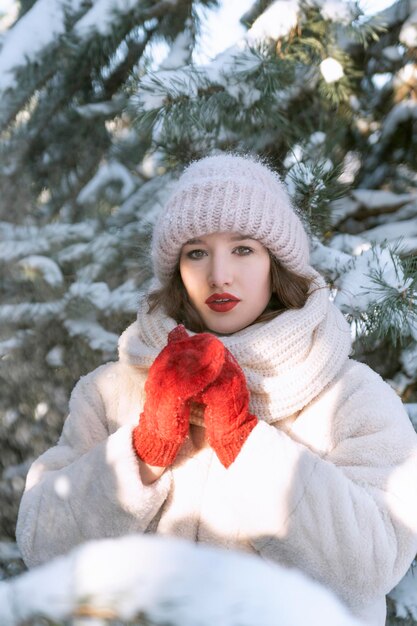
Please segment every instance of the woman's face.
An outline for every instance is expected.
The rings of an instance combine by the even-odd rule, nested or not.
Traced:
[[[270,261],[269,253],[260,242],[238,233],[214,233],[193,239],[184,244],[180,257],[180,274],[191,303],[202,319],[207,329],[216,333],[229,334],[242,329],[254,322],[265,309],[271,296]]]

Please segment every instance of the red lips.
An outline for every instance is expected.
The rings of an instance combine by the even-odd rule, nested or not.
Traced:
[[[219,294],[215,293],[210,296],[205,302],[209,307],[212,310],[216,312],[227,312],[233,309],[240,301],[237,297],[231,294],[227,293],[223,293]]]

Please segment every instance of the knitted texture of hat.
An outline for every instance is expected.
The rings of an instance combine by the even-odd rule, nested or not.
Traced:
[[[152,243],[152,258],[155,275],[165,284],[172,275],[177,264],[182,246],[190,239],[217,232],[236,232],[259,240],[285,267],[304,275],[309,266],[309,244],[307,235],[300,219],[294,211],[286,188],[278,176],[266,166],[252,157],[225,154],[204,158],[191,164],[180,177],[173,192],[155,225]]]

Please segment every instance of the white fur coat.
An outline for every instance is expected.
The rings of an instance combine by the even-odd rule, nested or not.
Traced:
[[[132,429],[136,424],[144,402],[144,384],[149,366],[162,347],[174,320],[139,312],[138,320],[120,338],[120,361],[104,365],[80,380],[71,396],[70,411],[58,444],[43,454],[31,467],[18,518],[17,539],[26,562],[30,567],[65,552],[85,540],[117,536],[137,532],[154,532],[256,553],[285,566],[296,567],[335,591],[367,625],[382,626],[385,622],[385,594],[403,577],[417,550],[417,437],[400,401],[392,389],[371,369],[348,358],[349,345],[347,327],[323,290],[300,311],[288,311],[271,322],[259,324],[222,339],[239,360],[246,374],[253,401],[250,408],[260,419],[233,464],[226,470],[209,447],[197,450],[188,438],[175,462],[155,483],[146,487],[141,483],[137,459],[131,445]]]

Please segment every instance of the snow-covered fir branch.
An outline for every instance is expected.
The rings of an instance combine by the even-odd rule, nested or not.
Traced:
[[[145,535],[134,535],[114,540],[105,540],[84,544],[70,553],[9,581],[0,582],[0,623],[4,626],[17,626],[36,615],[60,622],[68,618],[90,618],[99,626],[103,625],[109,620],[133,621],[140,616],[140,623],[163,626],[168,623],[174,626],[212,626],[216,624],[224,626],[276,626],[278,615],[280,626],[296,626],[307,623],[311,626],[322,626],[324,614],[328,622],[340,626],[359,626],[359,622],[353,618],[335,596],[297,571],[286,569],[255,556],[191,543],[181,540]]]

